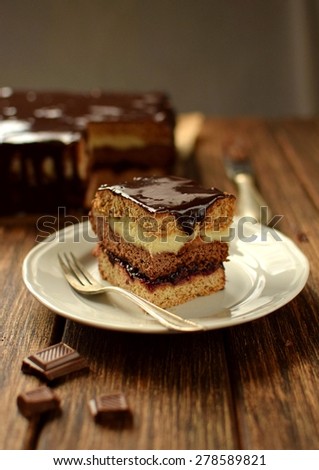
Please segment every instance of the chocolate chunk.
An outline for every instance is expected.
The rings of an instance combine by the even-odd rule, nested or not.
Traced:
[[[88,404],[91,413],[95,420],[99,422],[109,422],[111,423],[117,420],[120,421],[127,420],[131,420],[131,412],[128,405],[127,401],[123,393],[119,392],[113,392],[115,393],[102,395],[90,400]]]
[[[72,372],[84,369],[88,367],[86,359],[82,358],[78,352],[62,342],[44,349],[28,357],[23,360],[22,368],[23,372],[38,375],[42,378],[46,379],[50,381],[68,374]]]
[[[17,404],[20,411],[22,415],[29,419],[49,411],[60,411],[60,400],[57,396],[51,389],[46,386],[42,386],[37,388],[20,394],[17,398]]]

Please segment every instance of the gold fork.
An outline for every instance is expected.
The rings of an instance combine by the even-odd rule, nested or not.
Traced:
[[[162,308],[157,306],[146,300],[126,290],[119,287],[110,285],[106,286],[102,285],[92,276],[78,259],[71,253],[58,254],[58,258],[65,277],[68,282],[74,290],[84,295],[93,295],[110,292],[116,293],[128,299],[137,305],[164,326],[169,329],[187,332],[204,330],[204,327],[190,320],[181,317]]]

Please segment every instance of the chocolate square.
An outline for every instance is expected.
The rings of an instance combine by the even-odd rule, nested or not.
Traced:
[[[88,368],[87,361],[74,349],[62,342],[44,349],[32,355],[27,357],[23,360],[22,367],[23,372],[38,375],[42,378],[50,381],[76,371]]]
[[[60,410],[60,400],[56,394],[52,390],[46,386],[42,386],[35,389],[25,392],[21,393],[17,398],[17,404],[20,411],[22,415],[29,419],[49,411],[56,411]]]
[[[90,411],[95,420],[99,422],[108,423],[120,422],[122,423],[131,419],[131,412],[126,399],[125,395],[121,392],[116,392],[108,394],[102,395],[95,398],[91,399],[88,403]]]

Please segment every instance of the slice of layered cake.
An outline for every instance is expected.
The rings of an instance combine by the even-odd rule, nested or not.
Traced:
[[[199,296],[207,295],[223,289],[225,285],[224,263],[228,256],[228,245],[224,240],[234,214],[235,197],[216,188],[204,189],[192,180],[171,176],[169,177],[140,177],[119,185],[102,185],[97,192],[92,204],[90,215],[91,224],[99,240],[96,253],[102,278],[115,285],[125,288],[150,301],[165,308],[180,304]]]

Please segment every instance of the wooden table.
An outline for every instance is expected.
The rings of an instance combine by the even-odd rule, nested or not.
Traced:
[[[226,178],[221,156],[223,142],[235,136],[242,135],[251,142],[253,162],[261,191],[275,214],[284,214],[280,229],[296,243],[309,259],[311,267],[310,278],[304,290],[291,302],[270,315],[243,325],[201,333],[174,335],[144,335],[101,330],[75,323],[58,316],[34,299],[23,284],[21,270],[23,259],[34,245],[37,232],[34,217],[2,218],[0,229],[0,368],[0,449],[319,449],[319,443],[319,226],[319,120],[206,119],[199,137],[196,152],[196,161],[199,174],[204,185],[215,185],[225,190],[236,190]],[[21,360],[29,354],[61,340],[75,348],[90,361],[89,374],[77,373],[59,381],[55,388],[62,401],[63,412],[59,418],[31,424],[17,411],[16,398],[20,392],[38,386],[39,379],[21,372]],[[133,413],[133,425],[109,427],[95,424],[89,413],[87,402],[93,395],[119,389],[125,392]]]

